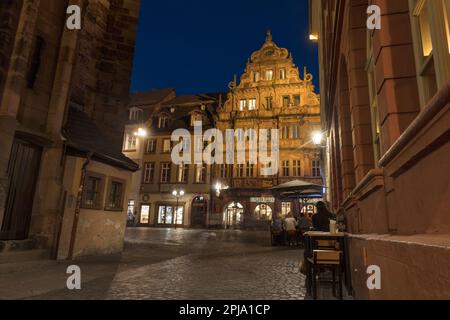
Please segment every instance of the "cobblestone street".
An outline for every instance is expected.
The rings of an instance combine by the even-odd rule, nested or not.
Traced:
[[[220,231],[157,229],[129,229],[127,232],[125,249],[121,257],[75,262],[82,268],[82,291],[70,291],[65,288],[67,276],[65,272],[68,262],[54,262],[34,267],[30,270],[0,275],[0,298],[47,299],[190,299],[196,300],[211,299],[280,299],[299,300],[305,298],[304,276],[299,273],[299,265],[302,258],[302,251],[298,249],[282,248],[271,248],[268,233],[235,231]]]

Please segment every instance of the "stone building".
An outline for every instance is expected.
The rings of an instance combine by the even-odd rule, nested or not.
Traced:
[[[140,212],[142,175],[142,168],[145,166],[143,160],[146,149],[146,138],[148,138],[148,129],[144,132],[142,131],[146,126],[148,121],[152,116],[154,111],[160,109],[162,104],[176,97],[176,93],[174,89],[163,89],[161,90],[155,90],[143,93],[136,93],[132,94],[130,100],[128,108],[128,120],[125,129],[123,148],[123,152],[129,158],[139,165],[140,169],[133,174],[131,185],[131,190],[128,196],[128,222],[130,226],[134,226]],[[138,133],[140,128],[141,134]]]
[[[210,94],[175,96],[175,90],[159,90],[133,95],[129,110],[131,123],[126,127],[124,148],[123,152],[141,165],[141,170],[135,174],[135,191],[130,194],[129,203],[129,212],[135,214],[135,225],[143,227],[147,226],[166,227],[205,227],[213,224],[209,217],[212,176],[211,166],[206,164],[194,164],[194,157],[195,140],[191,137],[191,148],[192,152],[191,163],[180,165],[175,164],[171,156],[173,147],[179,143],[171,141],[172,133],[178,129],[185,129],[194,137],[194,121],[202,122],[203,130],[207,130],[214,127],[216,114],[216,110],[223,100],[220,94]],[[200,146],[202,151],[204,145],[201,141]]]
[[[334,209],[345,215],[350,240],[351,286],[357,299],[450,299],[450,219],[449,215],[450,201],[450,82],[450,1],[446,0],[340,0],[334,1],[312,0],[311,5],[311,38],[319,41],[320,76],[322,99],[323,126],[327,133],[329,160],[326,166],[327,182],[330,188],[329,198]],[[372,265],[380,266],[382,274],[381,290],[368,290],[366,269]],[[368,5],[377,5],[381,10],[381,29],[368,30]]]
[[[42,249],[54,258],[119,252],[122,247],[126,218],[125,201],[132,174],[139,167],[121,153],[138,14],[140,2],[136,0],[60,1],[17,0],[0,2],[0,138],[0,252],[21,249]],[[81,30],[69,30],[66,26],[66,11],[69,5],[78,5],[81,9]]]
[[[227,100],[222,108],[218,109],[218,120],[215,127],[224,132],[228,129],[243,130],[248,134],[236,134],[236,146],[240,141],[246,143],[246,163],[222,164],[216,165],[214,186],[224,190],[215,195],[212,214],[227,227],[252,227],[256,225],[267,225],[273,214],[284,215],[290,212],[298,214],[301,202],[273,197],[272,187],[298,179],[305,180],[319,185],[323,184],[321,173],[321,153],[311,141],[312,134],[320,129],[320,107],[319,96],[315,93],[311,75],[304,70],[303,80],[289,50],[276,46],[269,31],[261,49],[253,53],[238,84],[236,78],[230,85]],[[261,170],[264,164],[259,161],[252,164],[248,153],[253,139],[258,137],[261,129],[279,129],[279,149],[278,170],[275,175],[263,176]],[[269,145],[276,137],[269,134]],[[255,129],[254,134],[247,132],[248,129]]]

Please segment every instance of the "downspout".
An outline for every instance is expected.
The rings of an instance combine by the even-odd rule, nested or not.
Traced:
[[[82,167],[79,187],[77,195],[77,199],[75,209],[71,235],[68,256],[67,260],[73,260],[74,247],[75,245],[78,226],[80,213],[84,187],[87,169],[92,157],[92,152],[87,154],[86,159]]]

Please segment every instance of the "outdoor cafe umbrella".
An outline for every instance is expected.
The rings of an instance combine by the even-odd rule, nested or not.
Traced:
[[[294,180],[283,184],[281,184],[272,188],[273,191],[278,192],[294,191],[301,192],[309,189],[311,190],[322,191],[323,186],[306,181],[302,180]]]
[[[302,180],[295,180],[282,184],[272,188],[272,191],[279,196],[285,198],[291,198],[299,199],[303,203],[307,203],[308,199],[321,198],[323,195],[323,186],[306,181]]]

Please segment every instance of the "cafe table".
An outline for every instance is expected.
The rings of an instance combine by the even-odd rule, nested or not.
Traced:
[[[317,249],[316,245],[317,241],[322,240],[334,240],[339,242],[339,249],[343,254],[342,270],[344,270],[345,274],[345,282],[348,283],[347,272],[347,260],[346,240],[345,242],[346,234],[342,232],[335,233],[316,231],[309,231],[304,234],[305,240],[305,246],[304,261],[309,264],[308,258],[313,257],[313,251]],[[312,280],[313,279],[309,279],[309,274],[307,283],[308,287],[308,292],[311,292]],[[310,270],[311,266],[308,266],[308,270]]]

